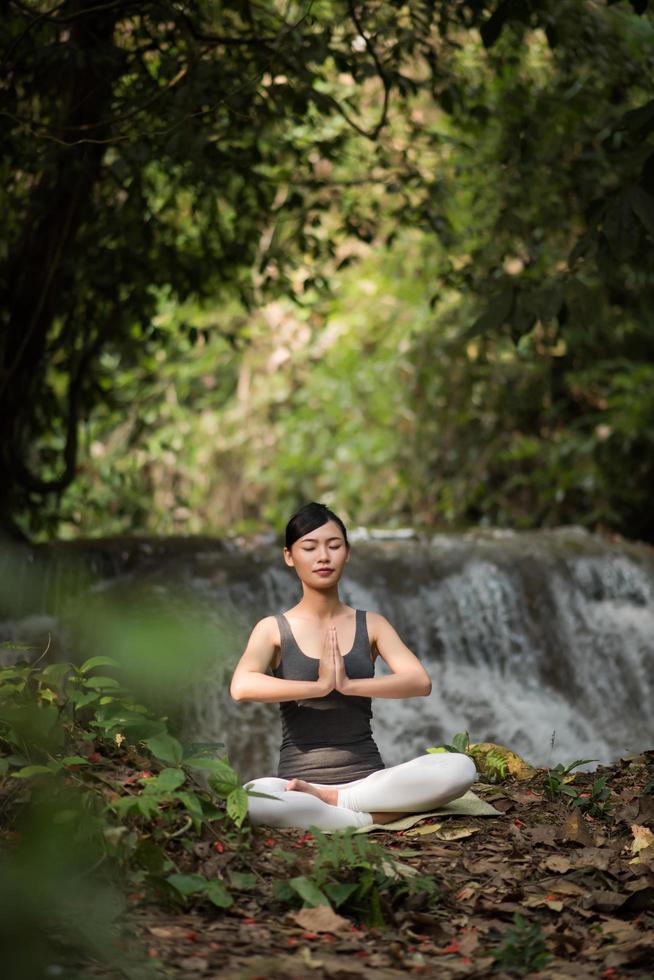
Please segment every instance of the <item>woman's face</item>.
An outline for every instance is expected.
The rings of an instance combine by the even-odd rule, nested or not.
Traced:
[[[297,539],[289,550],[284,548],[284,555],[287,565],[294,567],[301,581],[314,588],[319,589],[333,586],[339,581],[344,565],[349,556],[349,548],[346,544],[341,529],[333,520]]]

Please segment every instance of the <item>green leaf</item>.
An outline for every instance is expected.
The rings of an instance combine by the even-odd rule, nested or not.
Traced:
[[[67,756],[61,759],[61,763],[65,766],[70,765],[89,765],[88,759],[85,758],[78,755],[70,755],[72,756]]]
[[[225,797],[229,795],[232,791],[240,786],[240,781],[237,775],[230,765],[225,760],[210,760],[197,757],[192,757],[191,759],[185,760],[184,764],[196,768],[203,769],[209,773],[209,784],[214,791],[219,795]]]
[[[574,769],[582,765],[585,765],[599,761],[595,759],[580,759],[573,762],[562,768],[562,772],[569,773]],[[562,764],[558,764],[557,769]]]
[[[178,893],[184,897],[204,891],[208,883],[206,879],[201,875],[197,874],[185,874],[175,873],[167,876],[166,880]]]
[[[6,679],[12,679],[16,678],[26,680],[29,673],[29,668],[11,667],[13,668],[0,668],[0,681],[4,687],[4,683]],[[15,645],[3,643],[3,647],[11,648]],[[31,649],[31,647],[27,647],[27,649]]]
[[[145,744],[150,750],[154,756],[166,762],[178,765],[182,762],[183,754],[182,744],[174,737],[166,733],[161,733],[144,740]]]
[[[106,676],[95,676],[88,678],[85,682],[85,687],[92,689],[98,689],[119,688],[120,686],[119,682],[114,678]]]
[[[141,812],[141,814],[147,816],[139,807],[142,797],[128,796],[112,801],[109,805],[114,812],[123,817],[132,813]]]
[[[61,681],[66,674],[70,673],[72,669],[72,665],[65,663],[59,663],[55,664],[51,664],[45,667],[40,672],[41,677],[46,679],[55,681],[57,683]]]
[[[159,814],[159,800],[155,797],[144,795],[136,797],[136,808],[138,811],[145,819],[150,820],[155,819]]]
[[[335,907],[342,905],[358,888],[358,884],[352,883],[329,882],[324,885],[324,891],[332,902]]]
[[[149,794],[158,793],[165,793],[172,792],[182,785],[185,781],[186,777],[184,773],[181,769],[166,768],[154,778],[146,780],[144,792]]]
[[[29,778],[36,775],[46,774],[51,775],[57,772],[61,769],[61,763],[51,763],[48,765],[39,765],[41,764],[30,765],[23,768],[12,774],[13,778]]]
[[[188,791],[182,791],[177,794],[177,797],[192,816],[201,819],[205,816],[202,808],[202,804],[196,794]]]
[[[94,656],[84,662],[79,669],[81,673],[85,674],[96,667],[103,666],[108,666],[118,668],[121,666],[116,660],[106,656]]]
[[[84,707],[98,700],[98,695],[96,692],[82,691],[72,691],[70,694],[70,699],[75,706],[75,707],[80,708]]]
[[[222,820],[225,816],[224,811],[215,806],[214,804],[205,800],[201,800],[203,819],[207,821]]]
[[[211,759],[200,756],[194,756],[184,760],[184,765],[205,770],[211,774],[227,782],[236,782],[237,778],[236,773],[226,761],[222,759]]]
[[[237,826],[241,826],[247,814],[248,808],[248,795],[245,789],[240,786],[231,791],[227,797],[226,804],[227,813]]]
[[[490,334],[496,332],[510,317],[513,310],[515,298],[515,286],[506,286],[492,297],[485,311],[479,316],[468,330],[464,332],[463,339],[468,340],[479,334]]]
[[[162,874],[169,870],[174,866],[166,854],[163,848],[151,841],[146,839],[141,841],[136,848],[133,855],[137,864],[152,874]]]
[[[297,892],[292,888],[287,880],[273,880],[273,896],[275,900],[286,905],[297,901]]]
[[[9,760],[6,758],[0,758],[0,776],[8,772],[9,766]]]
[[[224,885],[218,880],[214,879],[206,883],[205,891],[206,897],[216,906],[220,908],[227,908],[233,905],[234,900]]]
[[[465,753],[469,743],[469,735],[467,731],[466,732],[458,733],[453,736],[452,743],[458,752]]]
[[[300,876],[289,880],[289,885],[302,899],[305,906],[312,907],[317,907],[323,905],[331,906],[328,898],[313,879],[304,876]]]
[[[247,872],[231,871],[229,875],[230,884],[237,890],[250,890],[256,887],[257,880],[255,875]]]
[[[134,739],[145,739],[162,732],[164,726],[162,721],[150,718],[140,712],[126,708],[116,701],[113,705],[108,705],[102,711],[98,711],[93,726],[107,733],[118,731],[129,733]]]

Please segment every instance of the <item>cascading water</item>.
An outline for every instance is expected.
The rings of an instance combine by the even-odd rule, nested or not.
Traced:
[[[434,689],[428,698],[374,701],[374,732],[387,765],[405,760],[467,728],[473,740],[501,742],[540,766],[584,757],[609,762],[621,755],[654,745],[654,552],[648,546],[610,541],[573,528],[528,533],[482,532],[431,538],[392,539],[359,534],[342,585],[341,598],[350,605],[382,612],[428,668]],[[237,624],[225,638],[226,650],[217,669],[197,688],[186,709],[187,732],[202,740],[223,741],[232,762],[245,779],[275,771],[280,730],[276,705],[233,703],[228,693],[229,668],[240,654],[250,628],[260,617],[289,608],[300,596],[294,573],[283,565],[279,549],[267,544],[237,546],[204,539],[98,541],[48,548],[45,594],[62,593],[57,567],[65,567],[69,550],[84,559],[86,571],[77,589],[112,589],[138,583],[172,601],[184,594],[195,596],[209,617],[219,614]],[[45,598],[20,613],[48,611]]]

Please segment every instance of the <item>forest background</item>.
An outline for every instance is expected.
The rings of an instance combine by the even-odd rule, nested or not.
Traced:
[[[347,0],[227,2],[11,2],[3,21],[0,285],[4,294],[0,348],[0,512],[6,533],[40,539],[129,532],[218,533],[281,525],[292,507],[306,499],[323,499],[356,523],[454,528],[480,523],[524,528],[574,523],[654,541],[654,333],[652,329],[654,218],[653,19],[646,0],[476,0],[363,3]]]

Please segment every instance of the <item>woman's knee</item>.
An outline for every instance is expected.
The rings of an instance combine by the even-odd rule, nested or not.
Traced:
[[[243,788],[258,792],[271,793],[277,793],[284,792],[288,781],[277,777],[260,777],[243,784]]]
[[[463,792],[467,791],[474,782],[477,776],[477,771],[473,760],[468,756],[462,753],[440,753],[430,755],[429,758],[434,760],[433,766],[447,776],[449,781]]]
[[[450,753],[456,761],[455,768],[455,777],[459,782],[464,791],[468,790],[472,785],[477,777],[477,770],[474,762],[469,756],[459,753],[460,754]]]

